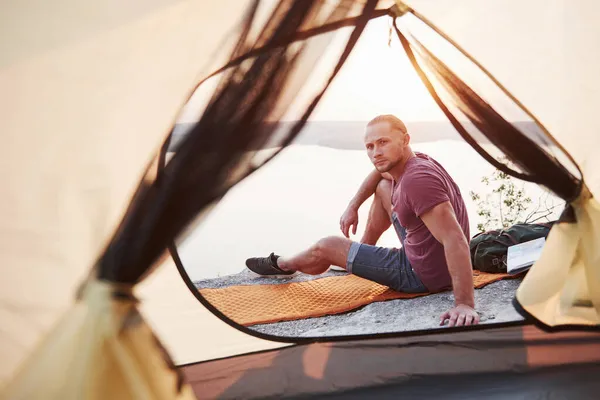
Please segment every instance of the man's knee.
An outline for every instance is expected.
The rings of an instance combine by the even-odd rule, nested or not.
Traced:
[[[330,261],[332,253],[344,248],[349,241],[348,239],[336,236],[328,236],[317,241],[313,246],[312,251],[312,255],[320,261]]]
[[[381,179],[376,188],[375,195],[382,205],[388,214],[391,215],[391,203],[392,181],[385,179]]]
[[[386,179],[381,179],[378,184],[376,190],[376,194],[387,197],[392,195],[391,194],[392,187],[392,183],[390,180]]]

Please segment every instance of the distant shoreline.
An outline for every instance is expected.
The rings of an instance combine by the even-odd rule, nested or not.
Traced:
[[[337,149],[358,150],[364,150],[363,139],[364,131],[368,121],[308,121],[298,136],[292,143],[298,145],[315,145]],[[422,143],[449,140],[463,141],[464,140],[448,121],[422,121],[412,122],[408,121],[406,124],[413,143]],[[181,123],[175,125],[169,151],[172,151],[194,125],[194,123]],[[281,121],[274,136],[288,131],[296,121]],[[535,123],[519,121],[513,123],[525,131],[534,131]],[[475,127],[471,123],[466,123],[467,131],[475,131]],[[485,138],[480,138],[480,144],[486,144],[490,142]]]

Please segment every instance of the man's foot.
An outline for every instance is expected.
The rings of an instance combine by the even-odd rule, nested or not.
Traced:
[[[297,271],[285,271],[281,269],[277,266],[277,259],[280,257],[272,253],[267,257],[258,257],[250,258],[246,260],[246,267],[258,275],[272,277],[284,276],[288,276],[292,275]]]

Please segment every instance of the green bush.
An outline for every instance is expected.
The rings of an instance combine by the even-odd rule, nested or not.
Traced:
[[[477,214],[481,219],[477,226],[478,231],[483,232],[494,229],[504,229],[518,223],[533,223],[545,219],[549,221],[555,210],[565,203],[556,204],[555,198],[550,196],[550,192],[545,192],[535,204],[527,194],[525,188],[525,183],[499,170],[495,170],[490,176],[482,176],[481,181],[489,189],[482,194],[469,191],[471,198],[477,206]]]

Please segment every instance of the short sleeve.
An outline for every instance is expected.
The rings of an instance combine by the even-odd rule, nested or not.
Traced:
[[[403,190],[407,203],[417,217],[420,217],[437,205],[450,200],[447,186],[442,178],[437,174],[427,171],[423,171],[409,175],[406,180],[403,180]]]

